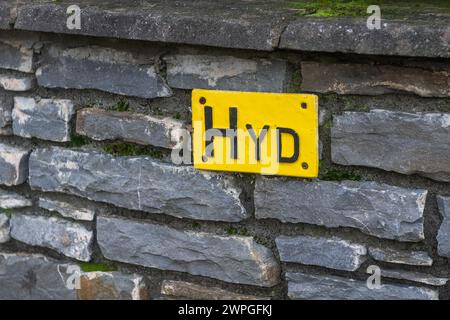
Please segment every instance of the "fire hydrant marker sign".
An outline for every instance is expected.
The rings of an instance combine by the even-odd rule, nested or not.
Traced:
[[[318,99],[317,95],[302,94],[265,93],[206,90],[197,89],[192,92],[193,155],[195,168],[203,170],[228,171],[313,178],[318,176],[319,158],[318,117]]]

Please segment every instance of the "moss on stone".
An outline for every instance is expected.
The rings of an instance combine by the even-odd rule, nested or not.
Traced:
[[[331,129],[333,125],[332,119],[328,119],[323,125],[324,128],[327,129]]]
[[[333,181],[341,181],[346,180],[357,181],[361,181],[362,177],[359,175],[348,171],[337,169],[329,169],[321,178],[322,180]]]
[[[301,88],[302,79],[301,72],[300,70],[295,70],[292,74],[291,79],[288,86],[289,87],[289,91],[296,92]]]
[[[236,227],[230,226],[226,228],[226,230],[227,234],[231,236],[237,235],[242,236],[248,236],[249,234],[248,230],[244,227],[234,228]]]
[[[299,1],[291,2],[291,7],[298,10],[298,14],[304,16],[327,17],[359,17],[368,16],[367,9],[369,5],[379,5],[383,16],[413,16],[422,13],[445,13],[450,14],[450,3],[446,0],[433,0],[429,1],[411,0],[410,1],[382,0],[375,1],[369,0],[324,0],[306,1]]]
[[[66,144],[66,147],[71,148],[75,148],[83,146],[90,143],[91,142],[90,139],[84,136],[76,135],[75,135],[71,137],[71,141]]]
[[[147,146],[142,146],[134,144],[128,143],[116,142],[118,143],[112,143],[107,145],[103,147],[104,152],[116,156],[140,156],[144,155],[159,159],[163,158],[163,152],[159,150],[151,148]]]
[[[14,210],[10,208],[0,208],[0,212],[5,214],[10,215],[14,212]]]
[[[199,223],[196,221],[195,221],[191,223],[191,228],[194,229],[199,229],[200,227],[200,223]]]
[[[81,264],[80,262],[80,267],[83,272],[106,272],[117,271],[117,268],[108,263],[98,263],[82,262]]]

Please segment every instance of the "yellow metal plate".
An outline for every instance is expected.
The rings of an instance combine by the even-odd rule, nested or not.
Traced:
[[[303,177],[317,177],[319,168],[318,135],[318,97],[310,94],[288,94],[203,90],[197,89],[192,94],[193,148],[194,167],[203,170],[229,171]]]

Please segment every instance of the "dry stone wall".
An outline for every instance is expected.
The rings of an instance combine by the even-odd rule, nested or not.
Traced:
[[[189,21],[189,7],[165,18],[174,27],[165,34],[157,17],[131,12],[137,20],[132,28],[120,12],[112,13],[123,27],[112,29],[101,14],[102,7],[86,9],[88,24],[84,32],[59,30],[61,26],[30,17],[46,15],[60,20],[66,15],[57,4],[24,5],[12,16],[8,1],[0,5],[0,101],[0,299],[438,299],[449,299],[450,219],[450,78],[449,43],[435,38],[440,31],[450,33],[443,24],[391,28],[375,37],[395,39],[393,32],[411,42],[411,32],[417,32],[418,41],[431,38],[430,47],[413,49],[392,43],[382,48],[334,31],[334,22],[301,23],[294,21],[285,26],[271,15],[233,23],[205,18],[201,22]],[[190,93],[193,88],[278,92],[310,92],[319,95],[321,156],[319,179],[282,178],[243,174],[203,172],[171,162],[171,151],[183,142],[179,131],[190,128]],[[369,265],[381,268],[381,289],[372,289],[367,286]],[[200,37],[183,36],[182,24],[190,23]],[[345,28],[361,29],[359,24],[344,22]],[[212,38],[205,33],[205,27],[219,32]],[[311,36],[318,28],[322,28],[321,40]],[[70,277],[78,269],[76,280]]]

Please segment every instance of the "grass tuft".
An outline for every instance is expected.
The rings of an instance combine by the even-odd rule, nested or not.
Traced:
[[[128,111],[130,106],[129,104],[130,103],[125,100],[121,99],[116,104],[114,109],[118,112],[124,112]]]

